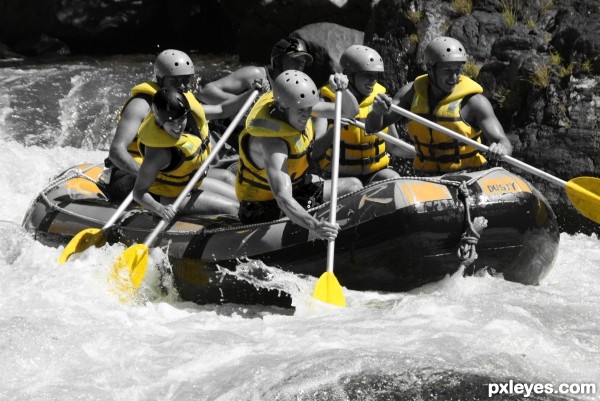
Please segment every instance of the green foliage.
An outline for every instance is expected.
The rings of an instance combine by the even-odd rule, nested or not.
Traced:
[[[562,64],[563,60],[561,55],[559,53],[555,52],[551,52],[549,58],[551,66],[552,65],[558,66]]]
[[[467,76],[476,81],[478,74],[479,76],[480,68],[472,59],[468,59],[463,68],[463,73]]]
[[[414,33],[409,35],[409,41],[417,46],[420,41],[419,35]]]
[[[417,24],[422,20],[424,13],[423,11],[419,10],[415,10],[411,9],[406,12],[406,14],[407,18],[415,24]]]
[[[533,18],[529,18],[525,25],[528,29],[532,29],[536,28],[537,24],[535,20]]]
[[[529,82],[536,88],[545,88],[549,86],[551,75],[551,69],[549,65],[541,65],[536,68],[533,72],[529,78]]]
[[[463,15],[466,15],[471,14],[473,6],[472,0],[452,0],[452,6],[454,10]]]
[[[574,68],[575,64],[571,62],[569,65],[565,66],[561,66],[560,73],[561,77],[566,77],[564,76],[572,75]]]
[[[507,27],[511,27],[517,23],[518,17],[518,13],[517,9],[519,4],[519,0],[501,0],[500,3],[502,16]]]
[[[541,11],[544,12],[550,11],[554,6],[555,4],[555,0],[546,0],[541,6]]]
[[[585,57],[582,63],[581,64],[581,69],[584,73],[589,74],[593,71],[593,65],[590,59],[586,57]]]
[[[502,108],[508,110],[513,111],[518,110],[522,107],[523,103],[523,96],[519,93],[517,91],[513,91],[505,87],[499,87],[496,93],[496,97],[498,101]]]

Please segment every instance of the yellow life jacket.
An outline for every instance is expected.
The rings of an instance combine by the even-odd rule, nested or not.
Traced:
[[[189,182],[202,163],[208,156],[211,149],[209,137],[198,128],[202,120],[192,113],[193,119],[188,119],[186,130],[179,138],[175,138],[169,134],[156,123],[154,114],[150,113],[142,123],[138,132],[138,143],[140,151],[144,155],[146,146],[161,148],[171,148],[172,157],[171,164],[159,173],[155,181],[149,189],[149,193],[169,197],[177,197]],[[195,188],[199,187],[202,181],[200,179]]]
[[[358,176],[371,174],[386,168],[389,164],[390,158],[386,150],[385,141],[374,135],[365,135],[365,131],[353,125],[348,125],[346,128],[342,126],[340,134],[341,141],[340,145],[339,174],[347,176]],[[386,93],[386,88],[378,83],[376,83],[370,95],[360,102],[359,111],[355,118],[364,123],[368,114],[372,109],[374,100],[377,95]],[[325,156],[320,163],[320,168],[325,169],[330,165],[332,152],[331,146],[327,151]],[[321,94],[326,98],[334,102],[336,93],[331,90],[327,85],[321,89]],[[388,127],[382,131],[387,133]]]
[[[249,141],[251,137],[264,137],[279,138],[287,143],[288,151],[287,167],[292,183],[293,189],[298,188],[304,181],[306,173],[309,167],[309,156],[312,149],[314,138],[314,129],[312,119],[308,121],[304,134],[285,122],[271,117],[270,112],[273,101],[273,92],[268,92],[259,98],[251,110],[247,119],[245,129],[240,133],[239,142],[239,159],[236,184],[236,194],[239,201],[266,201],[275,199],[267,178],[266,170],[256,166],[249,157]]]
[[[484,156],[474,147],[461,143],[442,133],[431,129],[412,120],[407,125],[408,132],[414,142],[417,153],[413,162],[415,169],[421,171],[431,173],[442,173],[480,167],[487,162]],[[461,104],[464,98],[470,95],[483,93],[482,87],[470,78],[461,75],[458,82],[453,91],[438,103],[432,112],[429,108],[428,96],[429,80],[428,75],[423,75],[416,78],[414,82],[414,95],[411,107],[412,112],[476,141],[481,143],[481,130],[476,129],[465,122],[460,116]]]
[[[152,96],[161,88],[156,82],[144,82],[133,87],[130,92],[130,96],[122,107],[118,117],[119,121],[124,110],[131,100],[137,97],[144,95]],[[203,123],[198,125],[204,134],[208,134],[208,127],[204,110],[201,105],[190,91],[186,91],[185,95],[190,105],[191,110]],[[143,158],[138,147],[138,138],[136,133],[136,136],[128,146],[127,151],[138,164],[141,164]]]

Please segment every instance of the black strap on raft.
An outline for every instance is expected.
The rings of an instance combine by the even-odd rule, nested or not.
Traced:
[[[464,269],[464,274],[471,274],[475,271],[473,264],[478,257],[476,249],[481,233],[486,226],[487,228],[487,219],[482,216],[478,216],[472,222],[471,219],[470,210],[468,200],[469,193],[467,184],[463,181],[459,187],[459,190],[463,197],[465,206],[465,220],[468,224],[468,226],[462,235],[457,252],[457,255],[460,261],[459,269]]]

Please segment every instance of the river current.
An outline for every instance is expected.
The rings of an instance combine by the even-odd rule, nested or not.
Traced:
[[[112,260],[124,249],[119,244],[92,250],[59,267],[56,260],[61,250],[43,246],[21,229],[22,219],[31,201],[50,179],[70,166],[84,162],[102,162],[114,131],[116,114],[133,84],[152,78],[152,55],[103,58],[86,58],[31,62],[7,61],[0,64],[0,354],[0,400],[208,400],[212,401],[337,400],[600,400],[600,241],[596,235],[561,233],[559,253],[553,269],[540,286],[526,286],[497,278],[452,276],[406,293],[388,294],[344,290],[349,307],[340,309],[316,304],[311,295],[316,279],[294,276],[269,266],[274,282],[291,293],[295,309],[233,305],[199,305],[182,301],[171,287],[168,296],[159,291],[152,265],[142,300],[132,305],[121,304],[107,286],[106,275]],[[196,55],[194,59],[200,79],[206,81],[240,66],[235,59]],[[516,384],[545,385],[542,390],[518,394]],[[577,391],[587,384],[595,384],[596,393]],[[561,384],[572,386],[560,395]]]

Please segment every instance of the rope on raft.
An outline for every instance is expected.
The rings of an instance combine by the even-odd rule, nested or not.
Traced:
[[[481,232],[487,225],[487,220],[483,217],[476,217],[472,223],[468,203],[468,187],[484,176],[501,168],[497,167],[482,172],[467,181],[458,181],[442,177],[403,177],[384,180],[367,185],[363,189],[378,185],[387,182],[402,180],[413,180],[424,181],[459,188],[465,199],[466,219],[469,225],[462,237],[457,256],[461,259],[461,265],[470,266],[477,257],[475,250]],[[38,196],[53,210],[90,222],[96,223],[101,226],[104,222],[97,219],[67,210],[48,199],[47,194],[61,186],[67,181],[74,178],[81,178],[96,183],[97,181],[86,174],[89,170],[97,166],[92,165],[84,169],[72,168],[62,173],[53,179],[45,189],[40,192]],[[244,225],[236,225],[214,228],[203,228],[202,232],[206,235],[222,232],[254,229],[264,226],[268,226],[274,223],[284,223],[290,221],[287,216],[275,221]],[[113,227],[117,230],[121,229],[122,224],[136,214],[151,213],[147,211],[133,208],[129,213],[125,213]],[[198,234],[199,230],[166,230],[164,234],[175,235],[191,235]],[[329,207],[329,201],[307,210],[310,214]],[[127,227],[128,230],[145,233],[153,229]],[[340,200],[352,196],[352,192],[337,198]]]
[[[479,241],[481,233],[487,226],[488,221],[485,217],[481,216],[476,217],[472,222],[471,219],[470,209],[468,200],[469,196],[467,182],[462,182],[459,188],[459,190],[463,196],[465,207],[465,219],[468,225],[465,231],[462,235],[457,252],[457,255],[460,261],[459,270],[463,268],[463,271],[472,265],[478,257],[476,250],[476,246]]]

